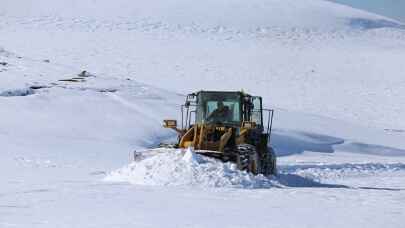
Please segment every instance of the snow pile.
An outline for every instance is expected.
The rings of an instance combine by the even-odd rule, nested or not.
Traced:
[[[179,150],[171,149],[170,150],[150,151],[151,153],[158,152],[140,161],[131,163],[127,166],[110,173],[104,180],[118,182],[128,182],[132,184],[141,185],[166,186],[183,186],[204,187],[247,188],[267,188],[275,186],[276,182],[261,175],[255,176],[246,172],[238,170],[234,164],[230,163],[223,163],[215,159],[209,158],[196,154],[190,148],[186,152]]]

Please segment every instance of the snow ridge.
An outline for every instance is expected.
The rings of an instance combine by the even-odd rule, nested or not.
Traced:
[[[11,89],[3,91],[2,92],[0,88],[0,97],[7,97],[24,96],[33,95],[35,93],[34,90],[28,87],[28,88]]]

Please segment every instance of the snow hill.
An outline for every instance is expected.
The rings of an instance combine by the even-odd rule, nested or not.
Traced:
[[[405,128],[404,123],[401,119],[404,109],[404,84],[399,73],[403,71],[402,57],[404,44],[403,25],[393,20],[329,2],[310,0],[300,3],[293,0],[281,1],[208,1],[197,5],[192,1],[151,1],[147,3],[127,0],[110,1],[55,1],[43,0],[30,4],[23,1],[5,1],[0,24],[2,28],[1,45],[17,53],[47,59],[67,65],[124,78],[135,77],[138,81],[185,93],[205,87],[215,89],[243,89],[255,91],[268,97],[269,104],[277,107],[335,118],[338,112],[338,118],[378,128]],[[193,80],[187,87],[181,86],[186,80]],[[28,39],[19,39],[15,37],[28,37]],[[226,80],[227,84],[217,83]]]
[[[400,0],[391,0],[387,1],[381,0],[370,0],[366,2],[361,0],[332,0],[330,1],[349,5],[350,6],[357,8],[362,9],[380,14],[393,18],[395,18],[401,21],[405,21],[405,14],[403,10],[405,7],[405,2]]]
[[[405,81],[403,77],[405,49],[405,26],[396,20],[326,1],[316,0],[211,0],[198,2],[189,0],[155,0],[151,1],[125,0],[40,0],[33,2],[18,0],[3,0],[0,12],[0,171],[3,182],[0,194],[0,227],[298,227],[401,227],[404,215],[405,141]],[[184,100],[184,94],[200,89],[211,90],[243,90],[263,96],[267,107],[276,109],[275,126],[272,143],[278,155],[279,175],[271,178],[257,177],[236,170],[234,166],[198,156],[189,151],[170,150],[155,154],[154,148],[159,142],[174,139],[174,133],[161,128],[162,119],[179,117],[179,106]],[[140,162],[132,163],[133,150],[142,151],[151,156]]]

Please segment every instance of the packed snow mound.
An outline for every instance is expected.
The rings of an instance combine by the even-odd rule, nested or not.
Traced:
[[[218,160],[199,155],[195,153],[190,149],[186,151],[173,149],[160,149],[143,153],[152,155],[138,161],[134,162],[122,168],[110,173],[104,180],[116,182],[126,182],[137,185],[166,186],[187,186],[207,188],[215,187],[230,188],[268,188],[277,185],[275,181],[261,175],[255,176],[247,172],[238,170],[235,164],[229,163],[224,163]]]
[[[29,88],[24,88],[10,89],[2,91],[2,88],[0,88],[0,97],[7,97],[24,96],[33,95],[35,93],[33,89],[28,87]]]

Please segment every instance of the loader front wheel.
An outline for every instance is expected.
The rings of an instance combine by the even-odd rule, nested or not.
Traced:
[[[243,170],[245,170],[256,175],[260,173],[260,168],[261,168],[259,156],[255,146],[248,144],[239,144],[241,145],[237,145],[236,162],[238,169]]]

